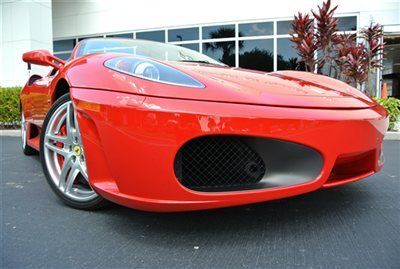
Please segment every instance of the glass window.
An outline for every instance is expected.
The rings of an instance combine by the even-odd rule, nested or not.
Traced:
[[[356,31],[357,29],[357,18],[356,16],[352,16],[350,17],[339,17],[338,20],[338,30],[341,31]]]
[[[203,43],[203,54],[204,54],[214,59],[224,63],[230,66],[235,66],[235,43],[234,41],[230,41],[228,42],[215,42]]]
[[[385,49],[385,56],[383,60],[383,77],[382,75],[383,80],[382,82],[386,84],[388,95],[392,97],[400,98],[400,37],[394,34],[394,35],[384,35]]]
[[[70,58],[71,54],[72,53],[62,53],[58,54],[54,54],[55,56],[63,60],[68,60]]]
[[[136,33],[136,38],[138,39],[153,40],[151,41],[165,42],[165,32],[164,30],[160,30],[158,31],[140,32]]]
[[[133,33],[126,33],[122,34],[113,34],[107,35],[107,37],[116,38],[126,38],[133,39]]]
[[[168,41],[170,42],[177,41],[181,41],[198,40],[199,38],[199,28],[195,27],[197,28],[188,28],[176,29],[168,30]]]
[[[235,37],[235,25],[231,24],[233,25],[227,25],[211,26],[207,26],[202,28],[202,38],[205,39],[209,39],[226,38]]]
[[[192,50],[199,51],[199,43],[192,43],[190,44],[180,44],[179,46],[187,48]]]
[[[287,38],[278,38],[277,41],[277,60],[278,64],[277,69],[280,70],[305,70],[304,65],[303,63],[300,63],[300,59],[301,59],[298,55],[296,50],[292,47],[293,43]]]
[[[222,64],[209,57],[196,51],[175,45],[145,40],[123,39],[90,39],[82,41],[75,56],[78,57],[89,54],[98,53],[116,53],[114,52],[126,53],[143,57],[148,57],[158,59],[164,61],[173,61],[196,62],[207,62],[211,64],[221,65]]]
[[[290,20],[288,21],[278,21],[277,24],[277,33],[278,35],[285,34],[290,34],[291,30],[291,25],[292,21]]]
[[[53,41],[53,50],[54,52],[63,51],[72,51],[75,45],[75,39],[67,39],[69,40],[65,40]]]
[[[103,38],[103,36],[94,36],[90,37],[86,37],[78,38],[78,42],[79,41],[91,38]]]
[[[239,41],[240,54],[239,55],[239,66],[245,68],[258,70],[265,71],[273,71],[273,52],[274,54],[273,45],[273,39],[266,39],[262,40],[253,40]]]
[[[252,23],[240,24],[239,27],[239,36],[258,36],[269,35],[273,35],[273,22],[263,22],[261,23]]]

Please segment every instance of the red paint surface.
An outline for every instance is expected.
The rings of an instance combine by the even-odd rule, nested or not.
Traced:
[[[57,82],[64,78],[71,87],[70,94],[78,114],[91,185],[101,195],[114,202],[138,209],[154,211],[173,211],[194,210],[238,205],[282,198],[309,192],[322,187],[331,187],[360,179],[380,170],[382,164],[378,165],[378,157],[382,140],[388,125],[387,113],[383,108],[357,90],[341,82],[322,76],[308,73],[287,71],[268,74],[240,69],[202,65],[168,63],[201,81],[206,87],[202,89],[168,85],[136,78],[107,69],[102,64],[113,54],[98,54],[75,59],[62,66],[55,77],[47,77],[25,86],[21,94],[23,112],[29,124],[40,128],[44,118],[54,99]],[[199,136],[214,134],[244,135],[278,139],[302,144],[318,150],[323,158],[323,167],[319,176],[309,182],[293,186],[270,189],[207,193],[190,190],[182,186],[175,176],[173,168],[175,154],[185,142]],[[366,152],[372,152],[373,164],[360,174],[352,174],[348,167],[339,166],[340,171],[349,172],[349,176],[332,182],[331,172],[339,156],[362,156]],[[38,149],[37,138],[33,137],[27,141],[32,146]]]

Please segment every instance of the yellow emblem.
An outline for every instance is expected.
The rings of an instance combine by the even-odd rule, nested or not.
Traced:
[[[81,148],[77,145],[76,144],[73,148],[73,151],[76,156],[80,156],[81,154]]]

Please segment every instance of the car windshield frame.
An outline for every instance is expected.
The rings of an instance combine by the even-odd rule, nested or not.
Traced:
[[[74,57],[75,58],[90,54],[103,53],[126,53],[131,55],[154,59],[162,61],[173,62],[188,62],[208,64],[226,66],[226,65],[210,57],[193,50],[179,46],[158,42],[145,40],[135,39],[111,38],[92,38],[80,41],[78,44],[77,50]]]

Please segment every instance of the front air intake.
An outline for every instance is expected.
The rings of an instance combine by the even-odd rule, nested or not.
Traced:
[[[256,151],[253,150],[246,142],[235,136],[205,136],[188,141],[179,151],[175,160],[175,173],[181,184],[188,188],[196,190],[201,190],[228,189],[253,185],[262,180],[266,172],[266,166],[263,160]]]
[[[261,137],[224,135],[210,135],[196,138],[188,141],[179,149],[175,157],[174,168],[175,174],[179,182],[184,186],[193,190],[206,192],[237,191],[273,188],[296,185],[315,180],[320,175],[323,163],[322,155],[317,151],[307,146],[287,141]]]

